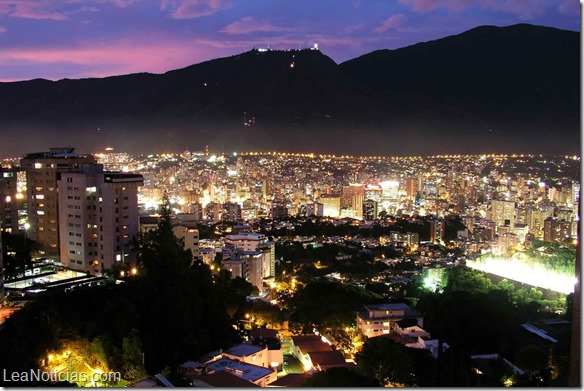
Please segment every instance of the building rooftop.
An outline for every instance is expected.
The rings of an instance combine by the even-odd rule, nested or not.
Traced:
[[[320,367],[321,370],[325,370],[329,368],[334,367],[355,366],[351,363],[347,363],[341,352],[333,350],[329,351],[309,352],[312,363],[314,367]]]
[[[255,240],[264,239],[265,235],[257,233],[249,232],[241,232],[238,234],[232,235],[228,235],[227,234],[226,239],[231,240]]]
[[[300,387],[307,379],[311,377],[310,375],[306,374],[301,374],[291,373],[281,377],[277,380],[270,384],[270,386],[275,387]]]
[[[277,337],[278,332],[276,330],[264,328],[255,328],[250,331],[250,336],[254,339],[276,339]]]
[[[417,326],[418,324],[418,320],[415,318],[405,318],[395,323],[402,329],[408,328],[410,327]]]
[[[265,348],[257,345],[249,344],[238,344],[226,350],[225,349],[225,353],[235,356],[242,357],[249,356],[254,354],[264,349]]]
[[[410,308],[409,306],[403,303],[392,303],[390,304],[370,304],[365,306],[366,309],[370,311],[392,311],[405,310],[409,310]]]
[[[317,335],[305,335],[301,336],[292,336],[291,338],[295,346],[299,347],[299,348],[304,354],[312,352],[332,351],[332,347],[328,344],[322,341],[321,337]]]
[[[208,370],[221,371],[226,371],[238,376],[246,380],[253,382],[257,381],[273,373],[272,369],[267,368],[230,359],[224,357],[214,361],[207,363]]]

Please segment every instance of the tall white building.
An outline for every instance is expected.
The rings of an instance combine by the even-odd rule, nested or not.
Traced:
[[[330,196],[324,195],[320,197],[318,201],[323,205],[323,215],[329,217],[336,218],[340,216],[341,202],[341,198],[338,196]]]
[[[95,158],[91,155],[82,155],[74,153],[74,148],[67,147],[63,148],[51,148],[49,152],[32,153],[24,156],[20,162],[21,170],[26,172],[28,221],[30,225],[28,232],[29,238],[38,242],[40,246],[39,252],[52,257],[60,253],[59,228],[61,223],[58,219],[60,213],[58,207],[57,183],[60,173],[76,171],[81,164],[88,164],[95,163]]]
[[[498,227],[508,225],[512,231],[514,229],[515,219],[515,204],[513,201],[497,200],[491,200],[491,220],[495,222]]]
[[[184,223],[173,226],[173,232],[176,237],[184,240],[184,249],[190,249],[192,254],[193,260],[200,260],[201,258],[199,250],[199,231],[193,224]]]
[[[226,247],[233,249],[239,249],[245,254],[257,253],[253,257],[253,265],[254,275],[258,275],[262,278],[275,277],[276,273],[276,253],[275,244],[269,241],[268,238],[264,235],[253,232],[242,232],[236,235],[226,235],[224,242]]]
[[[98,274],[119,262],[134,264],[136,259],[131,247],[132,238],[138,233],[140,228],[137,195],[138,186],[143,186],[143,176],[138,174],[103,171],[103,165],[95,164],[81,164],[77,172],[62,173],[58,181],[59,229],[61,262],[68,268]]]

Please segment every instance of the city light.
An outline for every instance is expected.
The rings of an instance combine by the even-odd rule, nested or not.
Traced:
[[[494,274],[512,280],[561,293],[569,294],[574,292],[574,276],[555,272],[539,264],[528,264],[517,259],[510,259],[502,258],[488,257],[482,262],[467,261],[467,266],[484,272]]]

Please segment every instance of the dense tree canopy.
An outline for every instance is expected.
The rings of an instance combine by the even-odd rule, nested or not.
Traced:
[[[305,286],[298,290],[294,296],[292,302],[292,320],[306,326],[311,330],[310,325],[314,324],[324,328],[331,328],[336,329],[348,327],[355,322],[355,311],[360,310],[364,304],[379,300],[380,296],[361,288],[352,285],[326,281],[316,281]]]
[[[428,351],[424,350],[409,348],[394,341],[386,336],[382,336],[368,339],[363,346],[361,351],[356,356],[357,370],[365,376],[375,378],[381,386],[425,386],[432,385],[431,380],[433,376],[435,363]]]

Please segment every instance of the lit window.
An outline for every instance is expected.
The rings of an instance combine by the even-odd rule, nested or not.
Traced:
[[[40,215],[45,215],[45,212],[43,211],[39,211],[41,210],[37,211],[37,214]]]
[[[11,196],[7,195],[9,196],[6,196],[5,200],[6,202],[7,203],[11,202]]]
[[[34,165],[35,169],[42,169],[42,165],[43,167],[42,163],[35,163]]]
[[[37,198],[35,199],[44,199],[45,197],[45,196],[41,194],[37,194],[35,197]]]

